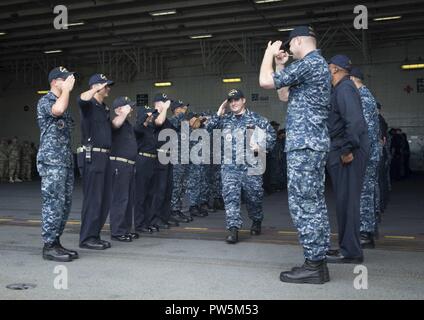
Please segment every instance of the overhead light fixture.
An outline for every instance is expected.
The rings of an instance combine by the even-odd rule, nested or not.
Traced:
[[[121,42],[117,42],[110,44],[113,46],[119,46],[130,45],[131,43],[127,41],[123,41]]]
[[[153,12],[149,12],[150,15],[153,16],[160,16],[171,15],[176,14],[176,10],[174,9],[170,10],[160,11]]]
[[[294,28],[279,28],[278,31],[281,32],[286,32],[294,30]]]
[[[390,16],[386,17],[374,18],[373,21],[382,21],[397,20],[402,18],[402,16]]]
[[[85,25],[85,22],[75,22],[77,23],[72,23],[66,24],[67,27],[76,26]]]
[[[48,93],[50,91],[48,90],[41,90],[37,91],[37,94],[42,95],[44,95]]]
[[[172,86],[172,82],[157,82],[153,85],[156,87],[167,87]]]
[[[400,67],[404,70],[409,70],[424,69],[424,63],[417,63],[413,64],[405,64]]]
[[[284,0],[255,0],[255,3],[258,4],[270,3],[275,2],[280,2]]]
[[[48,51],[44,51],[45,55],[46,54],[61,53],[63,51],[61,50],[52,50]]]
[[[226,78],[222,79],[223,83],[234,83],[241,82],[241,78]]]
[[[190,39],[198,39],[211,38],[212,36],[212,34],[206,34],[204,35],[190,36]]]
[[[0,32],[0,36],[6,35],[8,33],[4,32]]]

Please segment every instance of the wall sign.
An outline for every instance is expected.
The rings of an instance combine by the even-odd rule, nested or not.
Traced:
[[[424,93],[424,78],[418,78],[417,81],[417,92],[420,93]]]

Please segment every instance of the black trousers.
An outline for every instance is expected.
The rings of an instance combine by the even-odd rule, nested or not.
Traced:
[[[153,188],[152,209],[154,213],[153,219],[154,223],[162,222],[166,222],[169,220],[171,212],[171,205],[173,182],[173,166],[170,164],[164,165],[157,161],[155,168],[155,178]]]
[[[132,225],[135,185],[135,166],[127,163],[112,160],[111,163],[112,187],[112,201],[110,211],[110,220],[111,236],[117,236],[130,233]]]
[[[158,158],[152,158],[138,155],[136,161],[135,188],[135,198],[134,221],[135,230],[147,227],[151,225],[153,216],[152,205],[153,187],[155,179],[155,166]]]
[[[341,154],[339,150],[331,151],[327,162],[327,169],[331,178],[333,188],[336,198],[336,210],[338,226],[338,235],[340,250],[343,256],[351,258],[362,257],[363,253],[360,243],[360,199],[368,156],[367,158],[368,151],[364,149],[358,149],[353,152],[354,159],[349,165],[343,165],[340,158]]]
[[[108,215],[110,207],[112,186],[111,181],[109,153],[92,152],[92,159],[90,163],[85,160],[85,153],[80,153],[78,156],[78,164],[83,180],[83,199],[81,217],[80,244],[90,239],[100,239],[100,233],[104,225]]]

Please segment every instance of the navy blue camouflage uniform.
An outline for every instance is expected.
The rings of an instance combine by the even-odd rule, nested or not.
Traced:
[[[182,199],[184,195],[185,189],[187,183],[189,172],[189,163],[182,163],[181,158],[182,158],[181,149],[182,145],[188,143],[189,136],[184,132],[180,131],[184,125],[188,127],[188,121],[183,121],[187,119],[185,119],[185,114],[181,113],[172,117],[169,120],[178,133],[178,141],[179,141],[177,149],[178,149],[178,163],[173,164],[173,184],[171,200],[171,211],[182,211]]]
[[[375,192],[377,184],[377,177],[378,165],[380,158],[379,126],[379,121],[376,101],[369,89],[365,86],[362,86],[359,90],[361,98],[363,113],[368,130],[368,137],[370,145],[368,161],[365,173],[361,196],[360,209],[360,231],[363,232],[374,233],[376,226],[376,203]]]
[[[241,229],[243,220],[240,213],[241,199],[242,192],[245,194],[246,206],[249,218],[255,222],[261,222],[263,218],[262,204],[263,198],[263,182],[262,175],[264,171],[264,164],[259,161],[256,165],[251,161],[245,161],[245,164],[238,163],[237,159],[244,159],[245,153],[249,145],[244,148],[238,148],[237,145],[244,145],[236,142],[239,135],[246,141],[253,130],[261,129],[265,136],[260,139],[256,139],[259,146],[268,151],[272,149],[276,140],[276,133],[270,124],[267,119],[252,111],[247,109],[241,116],[237,116],[232,113],[228,113],[221,117],[217,115],[212,116],[207,123],[206,127],[209,131],[213,129],[221,129],[224,140],[227,140],[227,147],[224,141],[224,155],[221,163],[222,195],[224,200],[226,215],[226,225],[227,229],[234,227]],[[231,154],[231,158],[227,155]]]
[[[42,215],[42,236],[44,244],[50,244],[54,243],[56,239],[62,235],[71,209],[73,187],[74,181],[73,156],[71,146],[71,133],[73,126],[73,121],[67,109],[62,116],[57,117],[52,114],[52,106],[57,102],[57,97],[50,91],[39,100],[37,107],[37,121],[41,132],[40,137],[40,145],[37,157],[37,169],[41,177]]]
[[[327,122],[330,108],[331,77],[327,63],[318,50],[314,50],[301,59],[295,61],[281,71],[274,74],[275,89],[290,87],[286,124],[286,136],[285,149],[287,157],[288,198],[290,214],[298,231],[299,239],[303,247],[305,259],[316,261],[323,260],[330,246],[330,228],[324,194],[325,184],[325,166],[330,144]]]

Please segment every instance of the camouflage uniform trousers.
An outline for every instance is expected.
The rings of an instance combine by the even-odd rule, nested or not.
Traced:
[[[18,178],[20,171],[20,162],[18,157],[10,156],[9,157],[8,168],[9,174],[9,178],[15,179]]]
[[[0,180],[5,180],[9,178],[8,175],[8,160],[6,159],[4,160],[0,160]]]
[[[243,223],[240,211],[241,211],[241,197],[242,191],[245,196],[246,206],[249,218],[253,221],[262,221],[263,219],[262,203],[263,199],[263,180],[262,175],[248,175],[246,166],[239,167],[230,165],[221,165],[222,189],[222,195],[224,200],[226,215],[226,225],[227,229],[234,227],[241,228]]]
[[[364,181],[361,194],[360,205],[360,231],[374,233],[376,225],[376,209],[375,202],[376,200],[375,193],[377,182],[377,175],[378,161],[368,161],[364,178]]]
[[[209,176],[208,174],[209,180],[209,195],[210,199],[218,199],[222,197],[221,175],[221,172],[220,165],[212,164],[211,163],[209,170]]]
[[[188,182],[187,186],[187,190],[189,201],[189,206],[198,206],[202,204],[202,188],[204,188],[204,185],[201,180],[203,176],[204,165],[200,164],[189,164]]]
[[[294,224],[298,231],[299,240],[303,247],[305,259],[316,261],[325,259],[326,253],[330,248],[330,227],[324,193],[325,187],[325,166],[327,157],[327,153],[310,149],[302,149],[287,152],[288,201],[290,213]]]
[[[30,158],[25,158],[25,156],[22,160],[22,168],[21,177],[25,180],[31,180],[32,176],[32,159]]]
[[[56,238],[61,236],[63,232],[71,209],[72,201],[72,196],[74,181],[74,172],[73,168],[57,166],[53,166],[42,164],[38,164],[37,168],[41,178],[42,213],[42,238],[44,242],[50,244],[54,242]]]
[[[210,170],[211,166],[208,164],[201,164],[201,169],[200,173],[201,173],[199,184],[200,182],[200,198],[199,200],[200,204],[208,203],[209,202],[210,184]]]
[[[175,211],[182,210],[182,200],[184,195],[186,180],[188,179],[189,165],[187,164],[177,164],[173,166],[173,186],[171,202],[171,210]]]

